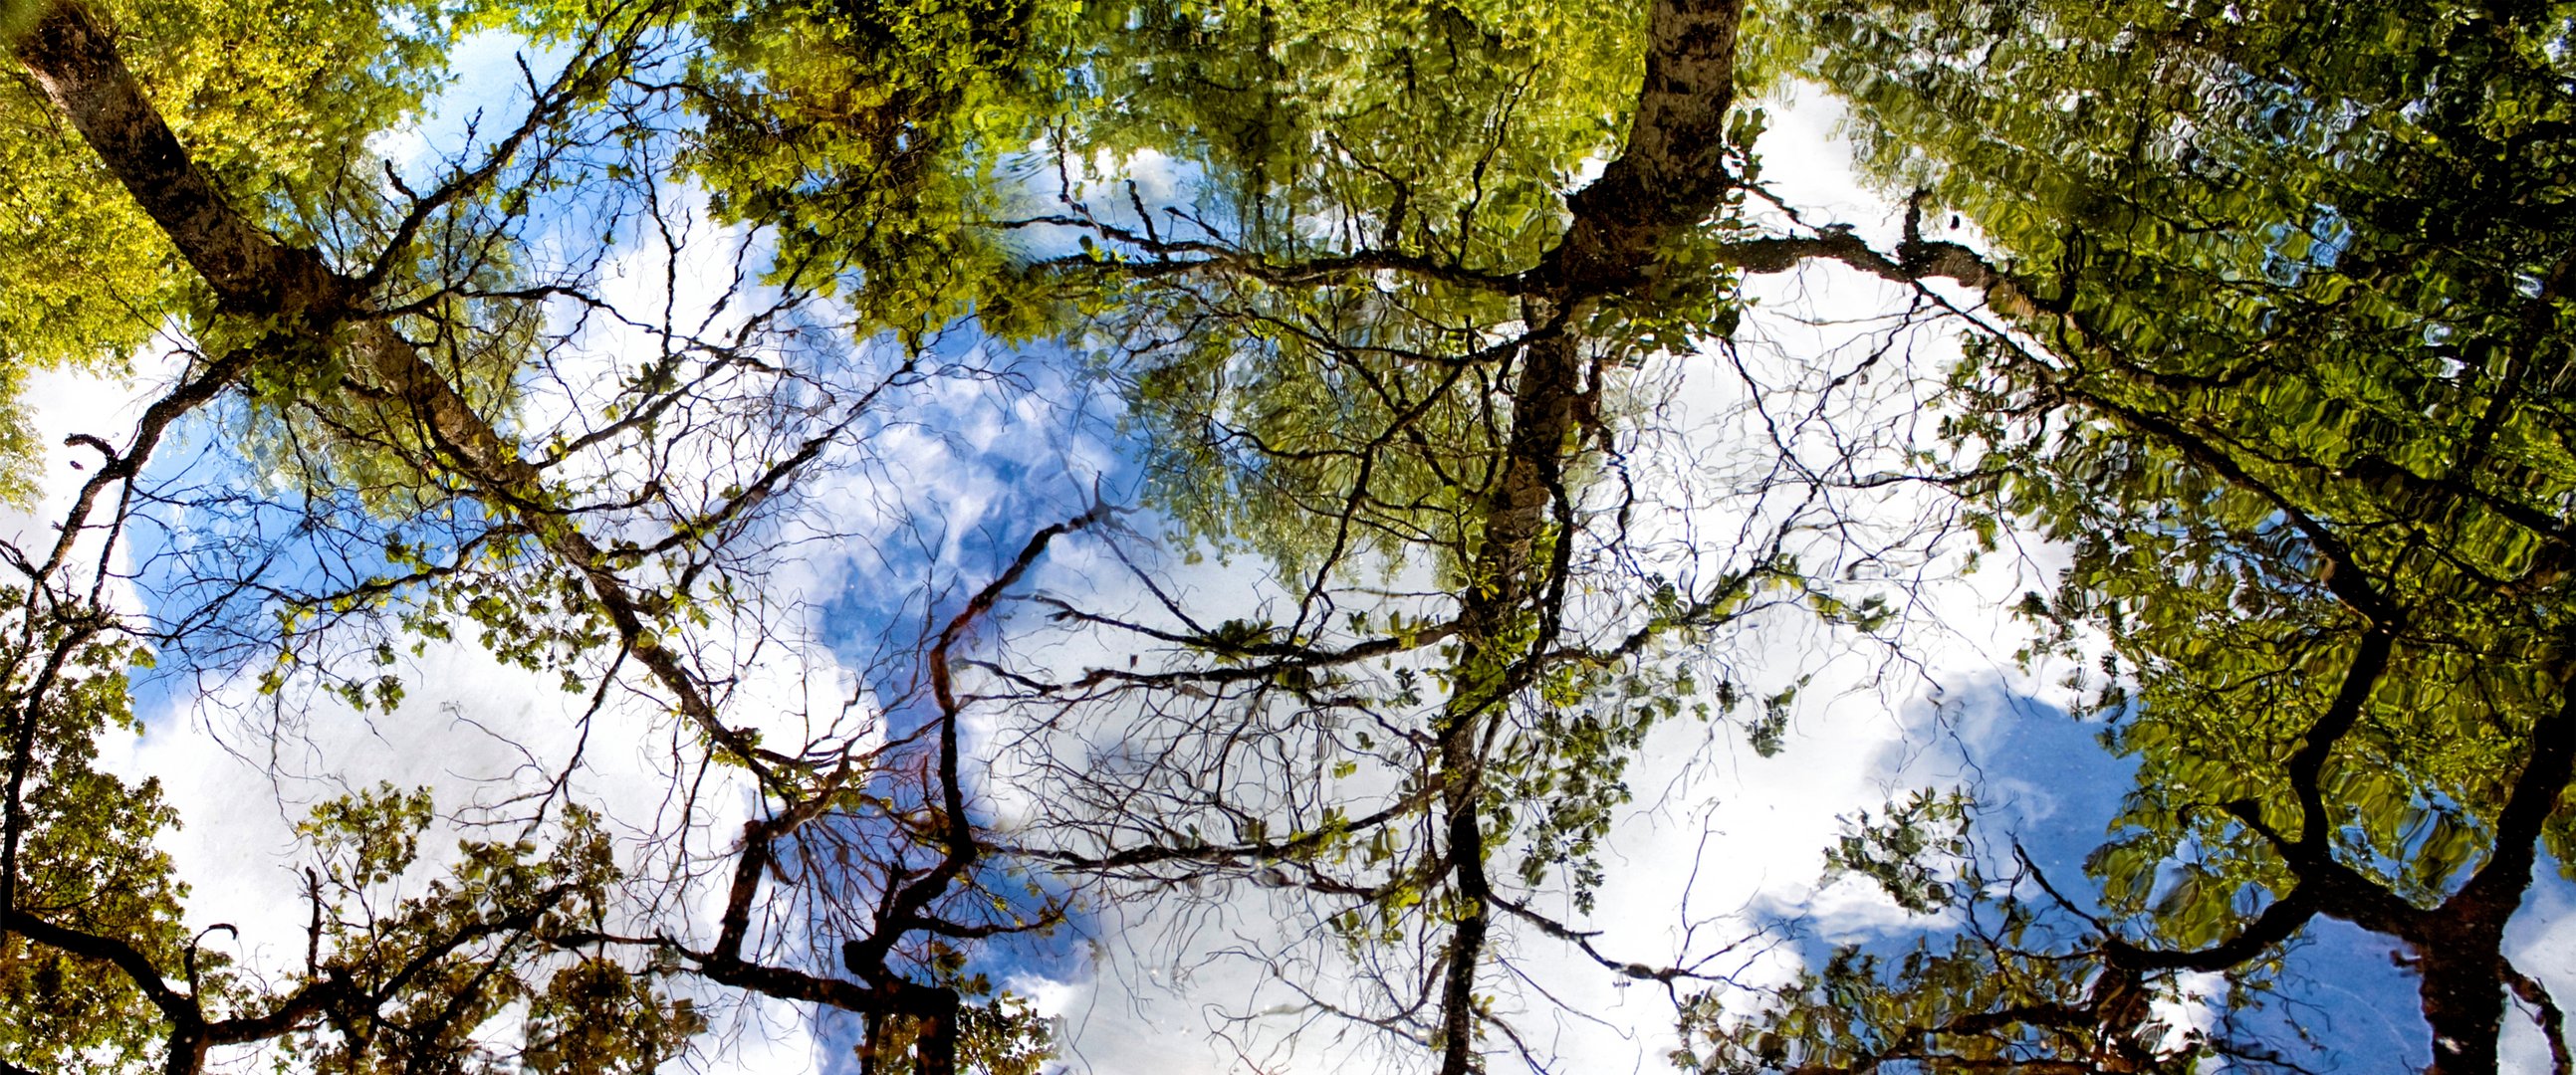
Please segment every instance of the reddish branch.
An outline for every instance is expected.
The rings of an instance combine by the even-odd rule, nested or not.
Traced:
[[[913,1021],[916,1070],[928,1075],[953,1075],[957,1063],[960,996],[954,986],[914,981],[895,965],[898,945],[925,936],[977,936],[1001,930],[943,919],[934,909],[966,876],[984,851],[969,813],[958,732],[961,711],[950,673],[951,652],[1033,566],[1055,539],[1105,521],[1110,510],[1104,505],[1035,533],[1011,564],[952,617],[931,648],[928,661],[937,713],[936,806],[925,809],[942,858],[933,867],[888,888],[866,935],[843,942],[842,963],[856,981],[765,963],[745,955],[764,880],[779,862],[779,844],[807,826],[828,819],[841,805],[851,770],[843,766],[769,817],[745,824],[713,947],[698,951],[668,936],[626,937],[594,932],[567,932],[548,939],[566,949],[608,943],[655,948],[683,958],[692,972],[709,980],[777,999],[827,1006],[867,1017],[872,1045],[889,1016]]]

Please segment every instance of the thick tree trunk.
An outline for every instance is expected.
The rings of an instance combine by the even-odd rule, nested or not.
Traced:
[[[2419,959],[2419,993],[2423,1014],[2432,1032],[2433,1050],[2428,1075],[2492,1075],[2497,1070],[2499,1037],[2505,1006],[2501,951],[2501,921],[2438,929],[2413,944]]]
[[[1524,623],[1537,614],[1532,602],[1549,589],[1549,567],[1537,554],[1568,494],[1563,482],[1588,407],[1581,339],[1569,328],[1586,302],[1608,293],[1647,285],[1662,247],[1712,213],[1732,180],[1722,171],[1724,122],[1731,103],[1740,0],[1657,0],[1648,19],[1649,50],[1634,123],[1622,154],[1598,181],[1572,198],[1573,223],[1540,270],[1546,297],[1531,304],[1533,334],[1522,351],[1502,471],[1488,500],[1459,618],[1460,676],[1439,730],[1438,749],[1449,873],[1460,906],[1446,947],[1439,1030],[1442,1075],[1465,1075],[1478,1069],[1476,983],[1491,923],[1490,882],[1486,872],[1485,825],[1479,806],[1481,757],[1489,722],[1507,699]]]
[[[2421,1008],[2434,1036],[2432,1075],[2488,1075],[2495,1071],[2509,974],[2502,947],[2504,929],[2524,901],[2536,861],[2538,839],[2576,770],[2576,689],[2561,687],[2568,692],[2559,709],[2534,723],[2531,754],[2495,820],[2495,838],[2490,859],[2440,907],[2422,913],[2405,935],[2419,955]]]
[[[1742,0],[1657,0],[1651,11],[1647,34],[1649,47],[1638,104],[1624,150],[1597,181],[1570,199],[1574,218],[1562,243],[1550,256],[1560,301],[1577,301],[1646,282],[1661,246],[1710,215],[1734,180],[1723,170],[1725,124],[1735,90],[1734,70]]]
[[[45,96],[96,151],[119,182],[215,291],[224,309],[251,315],[336,308],[344,299],[317,255],[282,245],[242,217],[191,160],[117,52],[113,38],[77,0],[63,0],[45,8],[14,50]]]

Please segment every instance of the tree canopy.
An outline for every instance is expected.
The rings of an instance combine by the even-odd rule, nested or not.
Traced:
[[[17,525],[0,594],[0,1070],[639,1071],[736,1060],[772,1015],[809,1026],[834,1071],[1017,1074],[1077,1065],[1082,1029],[1029,996],[1055,965],[1114,993],[1119,948],[1247,981],[1208,1021],[1247,1070],[1367,1062],[1448,1074],[1587,1066],[1569,1020],[1636,1037],[1679,1068],[1726,1072],[2304,1070],[2346,1062],[2296,998],[2334,921],[2397,947],[2433,1072],[2498,1071],[2518,1006],[2570,1071],[2553,981],[2509,939],[2573,872],[2575,476],[2566,368],[2576,357],[2576,5],[1811,3],[592,2],[319,6],[33,0],[0,11],[20,75],[0,89],[0,398],[69,375],[131,407],[0,415]],[[1923,753],[1959,739],[1949,685],[1971,622],[2016,622],[2028,698],[2098,735],[2099,760],[2129,783],[2071,864],[2029,845],[1975,773],[1873,804],[1804,861],[1885,890],[1869,938],[1806,906],[1693,907],[1729,854],[1646,861],[1810,725],[1868,708]],[[177,833],[244,797],[296,816],[272,922],[215,922]],[[1770,116],[1831,100],[1884,220],[1809,200],[1824,165],[1765,172]],[[234,756],[218,800],[125,746],[193,729]],[[375,781],[348,744],[392,729],[436,781]]]

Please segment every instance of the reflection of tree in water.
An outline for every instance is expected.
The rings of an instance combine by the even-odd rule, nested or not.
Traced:
[[[1831,12],[1800,22],[1816,71],[1855,98],[1873,168],[1967,214],[2013,254],[2041,315],[1975,349],[1954,380],[1974,403],[1957,439],[1998,482],[1998,507],[2074,546],[2074,568],[2029,610],[2069,642],[2108,643],[2091,710],[2140,766],[2135,790],[2081,878],[2030,874],[1978,896],[1992,926],[1972,943],[1886,968],[1843,965],[1779,1001],[1787,1029],[1724,1036],[1712,1064],[1782,1059],[1833,1070],[1882,1064],[2191,1064],[2189,1056],[2140,1052],[2155,1036],[2109,1016],[2141,987],[2169,989],[2183,971],[2225,972],[2230,1006],[2254,1003],[2282,977],[2278,948],[2330,917],[2405,943],[2433,1033],[2435,1070],[2491,1070],[2509,995],[2541,1021],[2563,1068],[2556,1004],[2501,951],[2543,847],[2564,860],[2558,802],[2575,748],[2561,680],[2566,539],[2563,289],[2570,264],[2563,149],[2568,73],[2545,42],[2564,33],[2563,16],[2465,11],[2431,19],[2361,8],[2318,13],[2238,5],[2225,9]],[[2251,1063],[2293,1063],[2304,1046],[2217,1034],[2195,1045]],[[1832,1017],[1813,1005],[1826,998],[1877,1017]]]
[[[2295,946],[2333,919],[2406,944],[2441,1071],[2491,1070],[2509,996],[2539,1015],[2564,1069],[2555,1003],[2502,949],[2541,850],[2566,859],[2557,801],[2576,759],[2559,647],[2575,465],[2563,443],[2570,90],[2563,15],[1820,5],[1749,14],[1728,0],[1660,0],[1641,9],[908,3],[859,7],[508,6],[345,19],[310,52],[265,54],[265,29],[172,9],[37,5],[19,28],[10,171],[43,221],[103,221],[59,243],[0,233],[12,369],[103,360],[162,330],[184,340],[184,369],[121,445],[103,439],[51,545],[14,556],[2,983],[33,1017],[0,1031],[0,1062],[200,1070],[215,1046],[263,1043],[310,1068],[650,1069],[708,1033],[702,1003],[761,996],[854,1013],[863,1070],[1034,1070],[1046,1028],[993,980],[1010,945],[1113,905],[1181,923],[1250,890],[1284,922],[1227,950],[1291,998],[1285,1041],[1248,1010],[1219,1017],[1244,1050],[1358,1034],[1401,1064],[1556,1067],[1542,952],[1569,954],[1676,1004],[1687,1065],[1719,1070],[2188,1070],[2211,1058],[2296,1069],[2299,1022],[2252,1017],[2301,973]],[[2021,606],[2137,774],[2108,837],[2073,871],[1969,839],[1973,795],[1916,795],[1855,826],[1827,859],[1952,924],[1913,951],[1845,950],[1789,987],[1749,996],[1745,937],[1692,936],[1660,955],[1612,950],[1602,907],[1641,756],[1684,719],[1732,722],[1767,755],[1816,669],[1763,666],[1767,635],[1822,625],[1912,662],[1938,624],[1923,579],[2018,532],[2064,543],[2073,567]],[[145,646],[265,702],[252,742],[295,738],[313,701],[395,713],[405,652],[463,636],[582,697],[568,758],[540,758],[469,809],[389,786],[328,801],[304,828],[306,952],[284,971],[232,967],[184,932],[159,790],[91,765]],[[943,384],[1015,392],[1014,342],[1074,348],[1126,396],[1148,502],[1178,549],[1266,566],[1248,610],[1180,585],[1117,505],[1019,525],[1000,567],[900,600],[865,691],[834,712],[772,713],[742,687],[761,648],[803,644],[803,609],[768,583],[807,546],[864,540],[813,491],[842,475],[891,476],[879,452]],[[1803,216],[1762,181],[1746,87],[1813,77],[1850,100],[1865,167],[1911,199],[1892,244]],[[464,158],[409,176],[366,141],[415,110],[452,34],[499,26],[553,49]],[[1817,264],[1870,276],[1908,297],[1853,349],[1786,354],[1748,344],[1745,281]],[[619,817],[574,779],[593,732],[629,737],[632,710],[664,757],[665,810]],[[125,527],[159,527],[147,623],[112,593]],[[1113,592],[1059,593],[1031,574],[1068,550],[1123,571]],[[1658,378],[1698,364],[1737,393],[1717,425]],[[1166,203],[1114,172],[1151,152],[1192,178]],[[211,417],[231,439],[168,471],[153,453]],[[2165,1027],[2183,990],[2215,980],[2211,1030]],[[1965,334],[1966,357],[1937,372],[1915,354],[1925,325]],[[435,884],[420,840],[461,829],[467,841]],[[1044,808],[1003,820],[985,800],[1005,784]],[[267,126],[276,113],[319,117],[299,143]],[[95,292],[61,287],[62,265],[99,266]]]

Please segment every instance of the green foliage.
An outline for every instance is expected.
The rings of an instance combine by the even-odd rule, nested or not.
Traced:
[[[16,906],[56,925],[119,937],[168,967],[179,966],[189,943],[180,918],[186,890],[156,838],[178,824],[155,779],[132,782],[95,768],[103,737],[135,729],[127,704],[122,647],[89,646],[70,675],[36,713],[35,760],[24,797],[27,839],[19,851]],[[0,1059],[33,1070],[100,1072],[131,1070],[150,1062],[160,1042],[159,1013],[118,969],[15,937],[0,939],[0,1005],[12,1014],[0,1023]],[[199,951],[194,962],[201,981],[224,982],[224,956]],[[7,663],[20,678],[37,659],[22,649]],[[7,696],[17,698],[26,680],[19,678]]]
[[[669,1000],[653,989],[650,979],[606,959],[591,956],[553,973],[543,993],[531,998],[526,1035],[528,1044],[521,1060],[527,1070],[545,1075],[599,1075],[654,1072],[665,1061],[682,1054],[691,1038],[705,1029],[706,1023],[688,999]]]
[[[1525,844],[1516,868],[1521,882],[1536,889],[1560,874],[1579,911],[1591,912],[1598,889],[1607,879],[1600,857],[1620,811],[1634,797],[1624,778],[1651,729],[1680,715],[1686,702],[1700,693],[1687,667],[1643,661],[1633,669],[1574,668],[1550,674],[1537,688],[1542,708],[1526,726],[1514,731],[1506,748],[1487,768],[1486,809],[1499,838]]]
[[[376,1003],[346,1006],[323,1025],[304,1029],[289,1042],[287,1054],[300,1064],[323,1070],[405,1072],[426,1065],[452,1070],[509,1071],[515,1063],[487,1037],[494,1020],[525,1006],[516,1065],[547,1072],[645,1072],[680,1054],[705,1024],[687,1000],[675,1000],[655,987],[652,976],[596,955],[563,960],[543,938],[596,927],[621,874],[597,813],[568,806],[547,847],[532,840],[464,839],[445,870],[422,881],[418,839],[436,819],[429,794],[382,785],[318,804],[301,828],[316,857],[309,896],[315,903],[315,978],[346,983]]]
[[[960,1005],[955,1014],[956,1070],[981,1075],[1037,1075],[1054,1055],[1049,1022],[1035,1014],[1023,999],[1007,995]],[[887,1016],[881,1021],[877,1037],[858,1046],[858,1054],[870,1070],[893,1075],[911,1075],[920,1069],[915,1062],[915,1046],[923,1029],[919,1021],[903,1016]]]
[[[1904,802],[1890,801],[1875,823],[1867,811],[1845,821],[1844,831],[1827,851],[1826,882],[1854,873],[1875,882],[1901,907],[1915,914],[1930,914],[1952,904],[1957,893],[1945,867],[1965,863],[1971,851],[1967,836],[1974,804],[1966,793],[1925,788],[1915,791]],[[1963,881],[1971,891],[1975,886],[1973,875]]]
[[[1921,944],[1893,961],[1849,949],[1772,995],[1750,1019],[1730,1015],[1718,991],[1696,994],[1682,1005],[1683,1045],[1670,1056],[1678,1067],[1711,1075],[1752,1075],[1759,1072],[1905,1070],[1945,1075],[2025,1066],[2045,1070],[2070,1061],[2085,1070],[2179,1075],[2200,1070],[2213,1052],[2197,1032],[2184,1033],[2178,1048],[2166,1048],[2168,1027],[2156,1020],[2148,1004],[2153,994],[2129,979],[2085,979],[2083,965],[2060,959],[2024,957],[2011,951],[2030,922],[2006,920],[1993,938],[1961,936],[1945,949]]]
[[[395,4],[360,8],[301,0],[256,0],[246,3],[145,0],[92,5],[101,20],[113,26],[136,74],[180,139],[253,218],[300,242],[318,237],[312,229],[345,169],[369,166],[366,140],[408,116],[431,86],[444,38],[436,6]],[[211,302],[197,279],[89,149],[28,82],[20,79],[0,91],[0,409],[0,495],[24,497],[29,435],[15,400],[28,372],[67,366],[113,374],[159,330],[207,328]]]
[[[1045,305],[1016,282],[1011,244],[989,226],[1009,204],[1000,169],[1034,137],[1047,102],[1066,90],[1071,71],[1049,64],[1043,43],[1062,30],[1079,6],[1050,0],[892,0],[854,4],[772,3],[708,4],[691,12],[710,47],[691,61],[692,101],[704,120],[704,140],[684,159],[686,171],[709,186],[719,216],[779,228],[778,280],[848,285],[844,297],[868,322],[916,341],[972,314],[989,333],[1011,339],[1032,334]]]
[[[1563,199],[1587,158],[1614,151],[1633,101],[1642,53],[1642,7],[1625,4],[1439,4],[1394,0],[1359,3],[1216,4],[1177,0],[1090,7],[1076,54],[1098,71],[1098,90],[1068,121],[1066,148],[1086,160],[1104,152],[1115,162],[1148,150],[1206,170],[1199,210],[1236,247],[1281,261],[1366,246],[1434,254],[1463,268],[1510,273],[1533,263],[1564,225]],[[1190,226],[1176,218],[1166,227],[1187,234]]]
[[[1586,164],[1614,152],[1636,92],[1641,7],[1430,5],[1401,1],[1381,4],[1147,5],[1093,8],[1084,61],[1100,72],[1097,94],[1072,113],[1055,151],[1114,166],[1148,153],[1173,163],[1194,205],[1117,223],[1165,242],[1214,244],[1235,264],[1290,267],[1370,250],[1442,270],[1350,272],[1283,280],[1244,270],[1141,276],[1116,285],[1088,340],[1132,386],[1133,424],[1153,442],[1150,497],[1198,540],[1259,553],[1294,578],[1363,553],[1398,559],[1431,550],[1462,571],[1502,437],[1491,403],[1509,384],[1508,344],[1528,310],[1479,280],[1528,270],[1562,236],[1568,195]],[[1130,240],[1098,253],[1112,282],[1122,264],[1182,257]],[[1127,195],[1111,186],[1091,195],[1118,205]]]
[[[1851,99],[1863,165],[1897,190],[1915,189],[1924,229],[1990,241],[2040,308],[1969,347],[1945,429],[1959,467],[1995,472],[1990,507],[2072,549],[2057,591],[2022,605],[2047,637],[2039,651],[2068,658],[2110,748],[2138,759],[2137,781],[2107,839],[2086,861],[2112,933],[2157,950],[2199,950],[2232,937],[2301,880],[2270,834],[2297,834],[2304,821],[2292,758],[2311,742],[2328,747],[2316,787],[2331,857],[2418,908],[2440,902],[2496,850],[2495,815],[2567,692],[2569,511],[2576,499],[2576,402],[2565,374],[2576,327],[2576,198],[2566,5],[2503,10],[2351,1],[2330,6],[2247,3],[1797,5],[1771,13],[1789,60]],[[2019,975],[2014,953],[1961,951],[1975,977]],[[1937,1026],[1946,1015],[1902,1007],[1877,1032]],[[2558,817],[2545,839],[2564,867],[2568,821]],[[2384,668],[2367,657],[2374,630],[2393,639]],[[1815,982],[1798,1005],[1844,1003]]]
[[[2285,757],[2328,706],[2357,647],[2356,610],[2333,578],[2375,589],[2406,618],[2398,654],[2327,779],[2354,855],[2399,866],[2387,880],[2415,898],[2434,896],[2468,859],[2474,830],[2520,765],[2524,728],[2557,703],[2563,540],[2532,528],[2530,517],[2559,518],[2570,485],[2569,410],[2556,370],[2571,328],[2563,297],[2573,202],[2551,151],[2509,151],[2527,132],[2575,117],[2537,40],[2552,22],[2495,25],[2457,13],[2407,17],[2359,4],[2324,27],[2313,11],[2244,6],[2233,19],[2190,8],[2066,13],[2063,37],[2019,32],[1992,39],[1992,67],[1973,85],[1933,76],[1917,106],[1894,80],[1858,83],[1888,141],[1927,147],[1936,197],[1965,209],[2071,303],[2053,344],[2069,365],[2049,373],[1999,344],[1981,347],[1957,376],[1981,416],[2070,401],[2043,423],[1967,417],[1952,432],[2013,472],[2000,491],[2003,508],[2074,545],[2076,559],[2047,615],[2107,635],[2116,658],[2095,710],[2122,721],[2114,743],[2145,761],[2127,823],[2161,855],[2191,841],[2219,858],[2224,891],[2262,883],[2268,852],[2216,804],[2252,799],[2278,824],[2295,821],[2281,769],[2244,761]],[[1992,120],[2009,110],[2023,126],[1971,136],[1954,116]],[[2009,182],[2026,192],[2017,217],[1983,200]],[[2425,86],[2479,85],[2479,103],[2422,94]],[[2071,111],[2027,107],[2063,94]]]
[[[318,804],[298,830],[312,844],[323,865],[327,880],[337,887],[360,889],[386,884],[410,869],[418,854],[418,834],[432,822],[432,800],[427,787],[400,792],[388,783]]]

